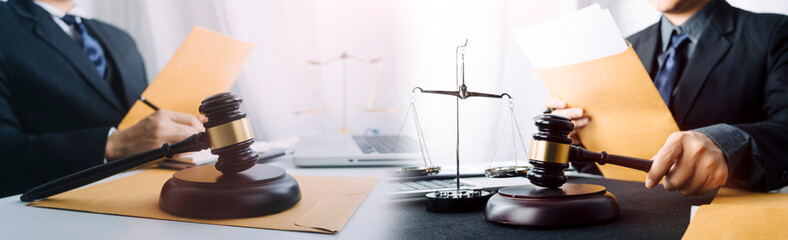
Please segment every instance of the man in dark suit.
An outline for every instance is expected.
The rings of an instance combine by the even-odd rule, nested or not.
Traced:
[[[0,3],[0,112],[0,197],[21,193],[35,186],[62,176],[115,159],[158,147],[165,142],[175,142],[203,129],[195,116],[169,111],[158,111],[131,128],[120,131],[114,129],[147,85],[143,61],[132,39],[121,30],[102,22],[88,18],[69,0],[11,0]]]
[[[671,135],[654,158],[654,162],[646,180],[646,186],[652,188],[664,177],[663,187],[669,190],[678,190],[684,195],[701,194],[723,185],[759,191],[767,191],[788,185],[788,53],[788,16],[773,14],[757,14],[732,7],[723,0],[650,0],[653,6],[664,14],[659,22],[633,35],[629,39],[681,130]],[[580,129],[590,121],[579,109],[560,109],[555,112],[573,119]],[[566,103],[556,100],[547,100],[546,107],[566,108]]]

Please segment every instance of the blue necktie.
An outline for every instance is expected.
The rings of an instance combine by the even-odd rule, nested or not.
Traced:
[[[71,15],[64,15],[61,19],[69,25],[74,27],[75,31],[81,36],[83,52],[87,55],[89,60],[95,65],[96,69],[101,77],[103,78],[105,75],[107,64],[104,53],[98,41],[94,37],[90,36],[85,26],[81,22],[77,22],[75,16]]]
[[[671,45],[668,51],[667,57],[657,72],[654,82],[663,100],[669,108],[670,106],[671,94],[675,84],[679,77],[686,63],[686,59],[684,53],[683,55],[684,49],[681,45],[689,39],[686,34],[674,34],[671,38]]]

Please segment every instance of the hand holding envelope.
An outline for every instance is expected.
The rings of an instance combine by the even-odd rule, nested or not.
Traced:
[[[638,181],[645,181],[646,187],[652,188],[665,176],[664,187],[668,190],[679,190],[683,195],[700,194],[712,190],[724,184],[727,178],[727,167],[724,156],[718,146],[701,132],[680,132],[669,111],[633,49],[625,43],[609,12],[595,4],[573,14],[546,24],[526,28],[517,32],[517,40],[535,67],[551,95],[561,100],[548,100],[545,105],[552,108],[558,108],[555,113],[572,119],[576,126],[572,136],[576,143],[582,138],[584,146],[593,151],[604,151],[642,158],[652,158],[654,162],[647,177],[643,173],[615,166],[599,166],[603,174],[609,178]]]
[[[669,110],[662,100],[645,69],[633,49],[626,44],[607,9],[603,10],[597,5],[593,5],[568,16],[543,24],[519,30],[516,34],[517,42],[531,61],[551,96],[566,102],[566,108],[578,108],[583,110],[582,116],[588,117],[588,124],[576,133],[587,148],[593,151],[605,151],[616,154],[648,159],[655,155],[665,142],[669,135],[679,130]],[[638,171],[611,165],[601,165],[600,170],[607,178],[637,181],[646,180],[646,174]]]
[[[111,134],[108,139],[105,151],[107,160],[116,159],[160,147],[164,143],[175,143],[193,134],[204,130],[197,107],[203,99],[211,95],[229,90],[254,47],[254,43],[245,43],[200,27],[195,27],[165,67],[141,95],[163,109],[157,111],[140,101],[136,102],[118,126],[118,132]]]

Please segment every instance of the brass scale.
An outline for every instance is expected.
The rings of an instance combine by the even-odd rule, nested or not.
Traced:
[[[511,121],[513,146],[515,166],[491,167],[500,143],[496,144],[490,163],[490,168],[485,170],[485,177],[510,177],[525,176],[529,169],[528,165],[520,165],[517,158],[515,136],[519,136],[523,151],[528,156],[517,119],[514,113],[514,106],[512,98],[508,93],[494,94],[469,91],[465,83],[464,50],[468,43],[467,38],[464,43],[456,48],[456,83],[459,88],[455,91],[425,90],[420,87],[415,87],[411,92],[409,102],[410,104],[398,136],[401,135],[409,114],[413,114],[420,149],[425,166],[400,168],[392,171],[392,175],[398,177],[424,176],[425,175],[436,174],[440,171],[440,167],[433,164],[431,160],[415,105],[415,97],[417,93],[446,95],[456,97],[456,189],[427,193],[428,203],[428,211],[441,212],[451,212],[462,211],[463,206],[457,206],[471,202],[480,202],[483,209],[483,203],[491,196],[490,192],[477,189],[462,189],[460,182],[460,136],[459,101],[473,97],[508,99],[508,115],[505,119],[499,135],[503,134],[507,121]]]
[[[416,87],[410,92],[409,107],[391,151],[395,149],[408,118],[412,113],[424,166],[399,168],[391,172],[392,177],[411,177],[435,174],[441,171],[441,167],[433,164],[428,150],[415,104],[417,93],[445,95],[456,97],[456,151],[457,185],[455,190],[440,191],[427,194],[427,198],[442,201],[453,201],[466,202],[470,200],[485,201],[492,193],[476,189],[462,189],[460,182],[460,154],[459,101],[473,97],[508,99],[508,112],[498,136],[502,136],[508,121],[512,129],[512,150],[514,154],[515,166],[492,167],[500,142],[496,144],[488,167],[485,171],[485,176],[495,178],[525,176],[530,168],[526,165],[520,165],[517,157],[516,140],[518,136],[524,153],[527,157],[527,152],[520,128],[513,110],[514,106],[512,97],[508,93],[494,94],[468,91],[465,81],[464,50],[468,43],[467,38],[464,43],[456,48],[455,54],[456,74],[456,84],[459,88],[455,91],[425,90],[420,87]],[[365,59],[348,54],[344,51],[342,55],[322,62],[314,61],[308,61],[307,74],[313,96],[318,96],[312,67],[328,64],[337,60],[342,60],[343,93],[347,86],[347,59],[353,60],[363,63],[378,64],[373,88],[369,95],[365,112],[392,113],[397,108],[376,108],[372,106],[375,96],[375,91],[381,81],[383,67],[381,59]],[[322,107],[308,110],[294,112],[295,115],[321,114],[326,112]],[[346,99],[343,99],[343,125],[342,132],[348,132],[346,116]],[[390,86],[386,85],[392,104],[396,105]]]

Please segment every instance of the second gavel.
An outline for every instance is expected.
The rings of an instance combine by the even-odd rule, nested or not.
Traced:
[[[533,165],[532,169],[527,173],[527,177],[532,184],[543,187],[552,188],[559,188],[567,182],[567,177],[563,170],[568,167],[570,162],[593,162],[603,165],[607,163],[648,172],[653,162],[649,160],[609,154],[604,151],[599,152],[595,152],[587,150],[578,146],[571,145],[573,141],[567,136],[573,131],[574,126],[571,120],[561,116],[549,114],[544,114],[535,118],[535,123],[538,129],[537,133],[533,134],[533,141],[531,142],[529,156],[529,163]]]

